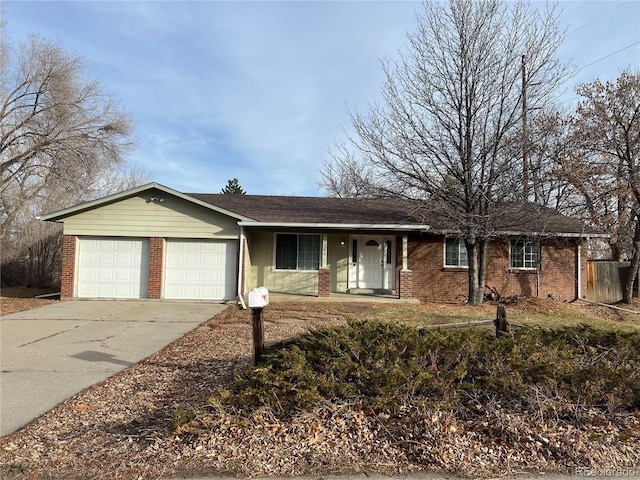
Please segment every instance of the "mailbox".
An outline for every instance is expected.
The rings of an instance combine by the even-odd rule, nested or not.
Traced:
[[[250,290],[248,297],[248,304],[249,308],[262,308],[269,304],[269,294],[268,290],[264,287],[258,287]]]

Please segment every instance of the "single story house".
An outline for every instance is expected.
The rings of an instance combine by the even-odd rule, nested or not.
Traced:
[[[62,298],[133,298],[226,301],[243,298],[251,289],[262,285],[272,292],[325,296],[335,293],[381,293],[428,301],[461,301],[468,294],[468,272],[466,248],[454,224],[436,212],[419,215],[407,202],[382,199],[202,194],[185,194],[153,182],[116,194],[41,216],[42,221],[62,222],[64,239],[61,290]],[[555,211],[532,205],[518,205],[506,209],[495,224],[495,237],[489,245],[486,284],[503,295],[545,297],[549,295],[569,300],[581,297],[586,290],[586,240],[603,235]]]

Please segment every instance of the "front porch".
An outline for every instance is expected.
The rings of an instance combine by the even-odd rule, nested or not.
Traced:
[[[245,295],[251,288],[264,287],[273,293],[303,298],[310,296],[325,298],[338,295],[347,296],[342,301],[360,297],[391,299],[408,299],[413,297],[412,286],[412,273],[408,268],[408,237],[392,231],[353,232],[349,231],[320,232],[311,230],[287,230],[277,231],[261,229],[246,232],[242,258],[243,288]]]

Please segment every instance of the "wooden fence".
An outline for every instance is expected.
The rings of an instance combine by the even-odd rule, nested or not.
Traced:
[[[604,261],[600,260],[589,260],[587,266],[587,286],[586,299],[601,303],[614,303],[622,300],[622,287],[629,271],[629,262]]]

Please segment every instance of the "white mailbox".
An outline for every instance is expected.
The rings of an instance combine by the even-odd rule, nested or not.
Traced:
[[[248,304],[249,308],[262,308],[269,304],[269,294],[268,290],[264,287],[258,287],[250,290],[248,297]]]

